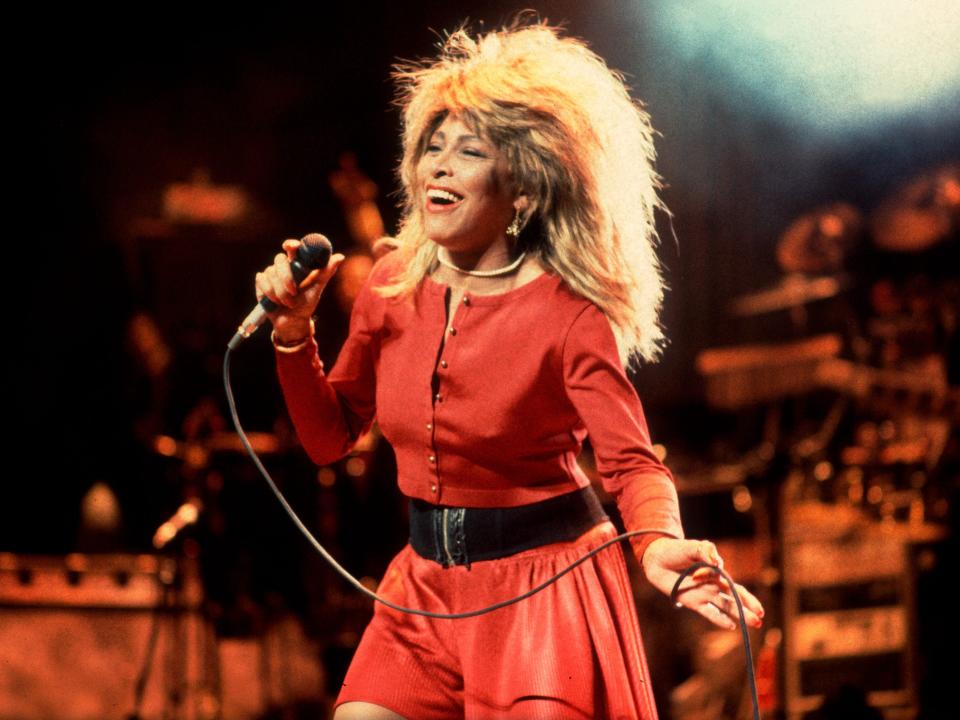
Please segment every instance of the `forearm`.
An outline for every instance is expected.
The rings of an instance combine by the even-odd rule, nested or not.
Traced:
[[[325,374],[322,362],[317,353],[317,346],[312,334],[308,333],[302,345],[290,351],[278,346],[276,353],[278,375],[287,408],[301,443],[312,460],[318,465],[325,465],[336,461],[348,453],[365,428],[364,420],[351,412]]]
[[[662,473],[646,473],[632,474],[619,480],[605,483],[608,490],[615,498],[625,526],[628,531],[647,531],[629,539],[637,559],[641,561],[648,546],[656,539],[665,537],[678,538],[684,537],[679,511],[679,503],[674,483],[667,470]]]

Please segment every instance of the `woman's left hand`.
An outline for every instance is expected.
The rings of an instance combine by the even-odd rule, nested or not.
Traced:
[[[642,563],[645,574],[650,583],[665,594],[670,595],[676,580],[685,569],[696,562],[705,562],[723,569],[723,562],[714,543],[703,540],[682,540],[671,538],[658,538],[649,545],[643,555]],[[739,625],[739,614],[728,583],[718,574],[708,568],[702,568],[685,578],[676,597],[678,603],[697,612],[714,624],[727,629],[736,629]],[[744,614],[747,624],[753,627],[761,627],[764,610],[758,599],[741,585],[735,585],[734,589],[739,595],[744,608]]]

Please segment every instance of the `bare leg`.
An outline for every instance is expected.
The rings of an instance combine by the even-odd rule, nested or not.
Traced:
[[[404,717],[386,708],[370,703],[353,701],[345,703],[341,705],[337,708],[334,716],[334,720],[406,720]]]

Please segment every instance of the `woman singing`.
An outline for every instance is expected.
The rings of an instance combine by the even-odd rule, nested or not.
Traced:
[[[288,266],[298,241],[287,241],[273,265],[257,276],[256,289],[282,306],[272,317],[279,376],[299,438],[315,463],[328,464],[344,456],[375,419],[397,454],[399,488],[410,498],[410,541],[387,568],[378,592],[399,605],[445,613],[469,611],[521,594],[617,534],[576,461],[584,437],[590,436],[603,486],[615,498],[628,530],[646,530],[631,542],[649,582],[667,594],[681,571],[696,561],[721,562],[713,543],[683,539],[674,482],[652,448],[640,401],[624,370],[633,361],[656,359],[662,334],[657,321],[663,285],[655,252],[654,210],[658,205],[650,122],[617,75],[583,44],[546,25],[527,25],[472,38],[462,30],[448,37],[438,59],[398,70],[404,129],[400,174],[406,206],[394,249],[379,259],[354,305],[348,339],[329,373],[318,359],[311,317],[324,286],[344,256],[334,255],[328,268],[297,288]],[[656,718],[624,556],[613,545],[528,600],[470,619],[444,620],[408,615],[377,604],[337,699],[336,719]],[[733,629],[737,610],[728,589],[712,577],[686,580],[680,600],[718,626]],[[759,625],[763,610],[757,599],[739,586],[749,623]]]

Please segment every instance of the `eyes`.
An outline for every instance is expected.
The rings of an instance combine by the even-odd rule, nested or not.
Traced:
[[[460,154],[468,157],[477,158],[487,158],[488,154],[478,148],[471,146],[462,146],[459,150]],[[440,153],[443,149],[441,145],[435,142],[430,142],[425,149],[425,154],[430,155],[435,155]]]

